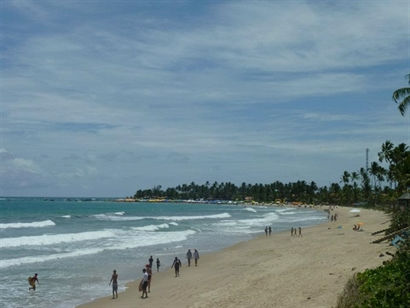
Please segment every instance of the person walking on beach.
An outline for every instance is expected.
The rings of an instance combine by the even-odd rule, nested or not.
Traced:
[[[176,269],[175,270],[175,277],[179,277],[179,270],[181,265],[181,261],[177,258],[179,257],[175,257],[174,261],[171,267],[172,268]]]
[[[270,236],[271,236],[272,230],[271,226],[270,225],[268,229],[269,235]]]
[[[113,270],[113,273],[111,279],[109,283],[110,286],[112,282],[112,299],[118,298],[118,285],[117,278],[118,280],[118,275],[116,271],[117,270]]]
[[[152,265],[154,260],[152,256],[152,254],[148,260],[149,261],[149,265],[152,269]]]
[[[32,289],[34,292],[36,288],[36,282],[39,283],[38,276],[38,275],[36,272],[33,277],[29,277],[28,280],[30,286],[29,289],[30,290]]]
[[[158,257],[156,260],[157,272],[159,272],[160,265],[160,261]]]
[[[196,250],[195,248],[194,253],[195,266],[197,266],[197,264],[199,257],[199,253],[197,249]]]
[[[299,229],[299,237],[302,237],[302,231],[301,227],[297,228]]]
[[[293,233],[294,231],[292,226],[291,231],[291,236],[293,236]]]
[[[140,290],[142,291],[142,295],[141,298],[147,298],[148,297],[147,293],[148,279],[148,274],[145,268],[141,271],[143,271],[143,277],[140,283]],[[145,293],[145,297],[144,296]]]
[[[186,254],[186,256],[188,263],[188,267],[190,267],[192,255],[192,253],[190,249],[189,248]]]
[[[152,278],[152,270],[150,266],[149,265],[149,264],[146,265],[146,269],[148,276],[148,282],[147,287],[148,293],[150,293],[150,289]]]

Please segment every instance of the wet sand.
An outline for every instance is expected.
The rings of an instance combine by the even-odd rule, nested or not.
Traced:
[[[378,266],[392,257],[385,254],[386,250],[394,253],[395,249],[384,242],[380,244],[369,244],[379,236],[372,236],[371,233],[388,227],[389,216],[379,211],[361,209],[360,217],[353,217],[357,214],[348,213],[351,208],[337,207],[331,214],[338,213],[338,222],[329,222],[302,230],[302,237],[291,237],[289,232],[276,233],[267,238],[263,235],[255,239],[237,244],[220,251],[201,256],[198,267],[182,265],[179,278],[174,278],[174,271],[170,269],[159,273],[154,273],[151,289],[148,299],[141,299],[137,281],[129,283],[126,291],[119,294],[119,298],[114,300],[110,296],[79,306],[83,308],[126,307],[244,307],[310,307],[314,308],[325,307],[335,307],[338,296],[347,281],[354,273]],[[353,224],[363,222],[363,232],[352,231]],[[107,286],[107,295],[111,295],[111,290]],[[384,257],[378,257],[382,252]]]

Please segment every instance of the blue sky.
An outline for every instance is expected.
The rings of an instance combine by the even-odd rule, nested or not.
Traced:
[[[409,5],[407,1],[343,1],[339,4],[329,1],[39,1],[15,0],[0,2],[0,195],[41,196],[129,196],[139,189],[160,185],[166,187],[189,182],[222,181],[257,183],[285,182],[299,180],[316,181],[320,186],[339,181],[344,170],[354,171],[365,165],[365,148],[370,148],[370,160],[376,160],[381,144],[388,139],[395,143],[410,143],[409,115],[402,117],[390,97],[396,88],[406,86],[405,75],[409,73]]]

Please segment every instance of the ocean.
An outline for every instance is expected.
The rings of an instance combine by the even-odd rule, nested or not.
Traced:
[[[97,200],[78,200],[58,198],[53,199],[35,198],[0,198],[0,299],[1,307],[50,307],[61,308],[72,307],[99,297],[112,295],[108,285],[113,269],[119,273],[119,291],[124,290],[126,282],[140,278],[142,269],[150,255],[161,260],[161,270],[169,268],[176,255],[185,263],[185,254],[188,249],[197,249],[202,254],[218,250],[238,242],[250,239],[264,233],[265,226],[272,226],[273,233],[288,230],[292,227],[305,227],[326,221],[326,213],[306,208],[262,207],[250,207],[227,204],[146,203],[127,203]],[[35,292],[28,290],[28,277],[38,273],[39,285]]]

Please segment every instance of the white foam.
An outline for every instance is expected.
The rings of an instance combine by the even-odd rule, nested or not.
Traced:
[[[269,224],[279,219],[279,216],[275,213],[271,212],[264,215],[263,217],[250,219],[246,219],[238,220],[239,223],[242,224],[250,226],[262,226],[266,224]]]
[[[26,264],[50,261],[60,259],[77,257],[101,253],[110,250],[119,250],[137,248],[139,247],[156,245],[182,241],[187,239],[191,235],[197,233],[193,230],[189,230],[172,232],[161,232],[129,231],[117,230],[116,234],[117,238],[109,239],[103,242],[99,242],[100,247],[83,248],[67,252],[48,255],[42,255],[10,259],[0,260],[0,268],[4,268]]]
[[[107,214],[100,214],[94,215],[92,216],[100,220],[119,221],[133,221],[146,219],[163,220],[171,220],[175,221],[192,220],[211,219],[224,218],[228,218],[232,216],[228,213],[223,213],[219,214],[210,215],[196,216],[119,216]]]
[[[25,223],[21,222],[9,223],[0,223],[0,229],[15,228],[37,228],[44,227],[55,226],[55,223],[51,220],[43,220],[45,221],[40,221]]]
[[[67,218],[67,219],[71,218],[71,215],[64,215],[60,216],[63,218]]]
[[[294,215],[299,213],[296,211],[288,211],[280,213],[282,215]]]
[[[73,257],[77,257],[87,255],[99,253],[105,249],[97,248],[93,248],[91,249],[86,249],[76,250],[71,252],[55,254],[47,255],[43,255],[27,257],[8,259],[4,260],[0,260],[0,268],[5,268],[13,266],[17,266],[25,264],[44,262],[53,260]]]
[[[139,227],[134,227],[130,228],[133,230],[140,231],[155,231],[166,228],[169,228],[169,225],[165,223],[166,224],[154,225],[150,225]]]
[[[97,214],[92,216],[98,219],[98,220],[115,221],[132,221],[141,220],[145,218],[146,217],[136,216],[124,216],[105,214]]]
[[[122,216],[126,213],[123,211],[119,212],[115,212],[114,215]]]
[[[46,234],[38,236],[26,236],[7,238],[0,238],[0,248],[4,248],[26,246],[53,245],[55,244],[66,243],[100,239],[115,236],[114,232],[109,230],[102,231],[93,231],[77,233],[73,233],[53,234],[52,235]]]
[[[174,222],[170,222],[169,224],[171,225],[178,226],[178,223]]]
[[[255,212],[257,211],[253,208],[245,207],[244,210],[251,212],[257,213]]]
[[[195,220],[208,219],[227,218],[231,217],[232,216],[228,213],[223,213],[219,214],[210,215],[196,216],[166,216],[148,217],[152,219],[163,220],[173,220],[177,221],[188,220]]]

